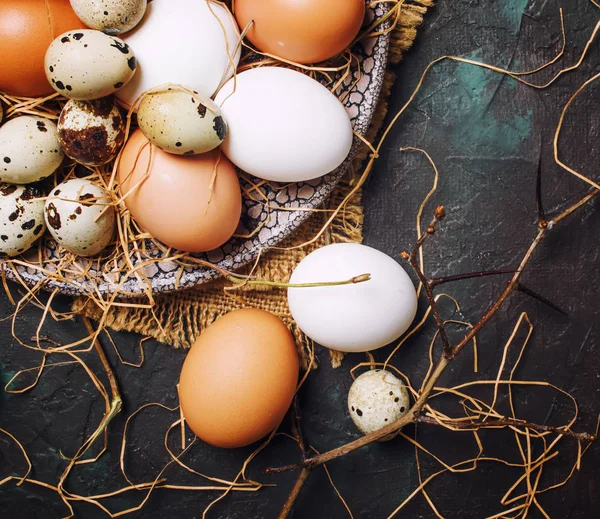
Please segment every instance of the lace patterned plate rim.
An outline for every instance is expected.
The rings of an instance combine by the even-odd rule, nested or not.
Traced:
[[[254,229],[261,228],[251,239],[234,238],[217,250],[195,256],[211,263],[224,270],[234,271],[254,261],[260,250],[277,244],[297,230],[311,214],[310,209],[317,208],[325,202],[350,165],[360,145],[360,141],[356,136],[353,148],[344,163],[332,173],[320,178],[275,189],[270,185],[262,186],[270,208],[265,208],[261,202],[244,195],[242,218],[236,234],[247,235]],[[119,297],[134,297],[147,293],[149,288],[155,293],[166,293],[190,288],[217,278],[220,274],[214,269],[197,265],[182,267],[180,263],[167,259],[160,262],[161,250],[154,247],[154,251],[147,256],[153,259],[144,269],[144,277],[129,274],[125,280],[123,274],[107,272],[97,261],[82,258],[78,260],[82,272],[95,271],[93,286],[90,279],[75,275],[67,281],[54,279],[36,268],[36,255],[23,255],[23,261],[11,268],[7,262],[0,261],[0,268],[7,278],[14,280],[18,277],[29,286],[42,286],[49,291],[56,291],[68,295],[83,295],[92,293],[106,295],[119,291]],[[352,52],[360,58],[336,94],[342,99],[351,118],[354,130],[362,136],[366,134],[376,109],[382,88],[388,60],[389,38],[387,33],[357,44]],[[368,9],[366,25],[385,15],[388,9],[383,3]],[[49,239],[45,246],[44,256],[57,259],[56,245]],[[252,187],[248,181],[241,179],[242,186],[246,188]]]

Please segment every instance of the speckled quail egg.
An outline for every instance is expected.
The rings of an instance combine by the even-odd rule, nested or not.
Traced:
[[[0,184],[0,252],[9,256],[15,256],[30,248],[33,244],[43,233],[46,227],[44,220],[44,200],[40,198],[44,194],[35,186],[20,186],[9,184]]]
[[[90,28],[98,30],[110,35],[122,34],[131,30],[138,25],[145,13],[147,4],[147,0],[70,0],[71,5],[76,14],[81,21]]]
[[[119,152],[124,142],[125,134],[125,125],[124,120],[119,109],[111,98],[102,98],[97,100],[85,101],[69,100],[63,108],[57,125],[60,144],[66,155],[79,163],[89,166],[100,166],[114,159]]]
[[[26,184],[37,181],[50,175],[58,168],[64,159],[64,154],[59,143],[56,123],[44,118],[35,116],[20,116],[5,123],[0,129],[0,181],[18,184]]]
[[[410,401],[407,389],[401,380],[388,371],[379,369],[366,371],[356,379],[350,389],[348,396],[348,407],[351,417],[355,424],[362,433],[367,434],[381,429],[405,415],[409,408]],[[395,435],[389,435],[382,440],[388,440]]]
[[[138,110],[138,124],[145,136],[154,144],[167,152],[180,155],[192,155],[205,153],[219,146],[225,138],[227,133],[227,126],[218,106],[211,99],[202,99],[197,93],[193,93],[173,87],[160,92],[148,94],[141,101]]]
[[[45,55],[45,69],[47,78],[55,90],[66,97],[78,100],[89,100],[96,99],[110,95],[118,90],[131,80],[137,68],[136,60],[130,47],[120,39],[94,30],[81,30],[62,34],[51,43]]]
[[[100,252],[108,246],[112,240],[116,225],[114,208],[108,205],[111,200],[109,195],[104,188],[87,179],[76,178],[67,180],[56,187],[46,201],[44,215],[46,223],[50,232],[57,242],[68,251],[81,256],[92,256]]]

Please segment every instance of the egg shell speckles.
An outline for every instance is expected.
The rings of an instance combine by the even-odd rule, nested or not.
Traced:
[[[35,186],[19,186],[8,184],[0,184],[0,252],[9,256],[15,256],[29,249],[42,234],[46,228],[44,220],[44,200],[40,199],[44,194]]]
[[[60,145],[57,130],[55,123],[45,118],[34,116],[21,116],[6,122],[0,129],[0,181],[18,184],[27,184],[37,181],[50,175],[59,167],[65,157]]]
[[[112,207],[105,211],[110,198],[107,192],[101,187],[86,179],[70,179],[56,187],[46,201],[44,215],[48,229],[52,235],[62,247],[75,254],[86,257],[95,255],[107,247],[112,240],[116,225],[115,212]]]
[[[58,122],[58,133],[61,147],[68,156],[79,163],[89,166],[100,166],[114,159],[123,145],[125,136],[125,123],[120,111],[111,98],[102,98],[97,100],[87,101],[69,100],[63,109]]]
[[[148,139],[166,152],[182,155],[194,155],[208,152],[220,145],[223,141],[227,133],[227,126],[217,105],[209,99],[201,101],[198,96],[194,96],[185,91],[170,88],[164,91],[147,95],[142,100],[138,109],[138,123],[141,130]]]
[[[147,0],[70,0],[71,5],[80,20],[89,27],[103,32],[110,35],[117,35],[132,30],[141,20],[146,12]]]
[[[405,415],[411,405],[408,392],[402,381],[386,370],[377,369],[365,372],[356,379],[350,389],[348,396],[348,409],[354,423],[364,435],[381,429]],[[384,441],[392,438],[394,435],[384,437]]]
[[[45,68],[47,77],[55,90],[66,97],[77,100],[91,100],[107,96],[117,91],[131,80],[137,68],[137,62],[132,50],[127,44],[118,38],[93,30],[81,30],[63,34],[54,40],[48,49],[45,58]]]

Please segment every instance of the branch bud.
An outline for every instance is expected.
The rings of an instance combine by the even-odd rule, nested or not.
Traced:
[[[434,213],[434,217],[438,220],[440,220],[440,221],[444,219],[446,215],[445,208],[443,205],[441,205],[437,207]]]
[[[355,277],[351,280],[353,284],[365,282],[371,280],[371,275],[369,274],[363,274]]]

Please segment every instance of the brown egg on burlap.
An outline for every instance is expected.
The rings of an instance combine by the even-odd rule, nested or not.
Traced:
[[[87,166],[98,166],[108,163],[116,157],[124,143],[125,135],[125,123],[121,113],[111,97],[90,101],[82,101],[70,100],[63,108],[58,123],[58,132],[60,144],[66,155],[77,162]]]

